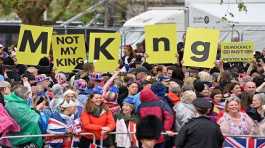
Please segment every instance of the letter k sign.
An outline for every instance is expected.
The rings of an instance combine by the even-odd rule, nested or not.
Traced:
[[[101,39],[99,38],[95,38],[95,49],[94,56],[94,60],[99,60],[99,56],[101,51],[103,55],[109,60],[114,60],[114,58],[107,50],[108,45],[112,43],[114,39],[115,38],[108,38],[102,45],[101,43]]]

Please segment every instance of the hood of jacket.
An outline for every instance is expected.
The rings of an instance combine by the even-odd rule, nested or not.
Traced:
[[[18,103],[27,104],[27,101],[24,99],[18,96],[13,92],[11,94],[4,97],[6,102],[14,102]]]
[[[159,97],[155,95],[155,93],[149,88],[144,88],[140,93],[140,100],[143,102],[147,102],[158,101],[159,99]]]

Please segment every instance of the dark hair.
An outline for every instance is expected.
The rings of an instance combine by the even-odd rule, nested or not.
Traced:
[[[225,85],[224,89],[224,93],[231,93],[231,92],[237,84],[238,85],[240,84],[238,83],[233,82],[231,83],[227,83],[229,84]]]
[[[174,67],[177,69],[173,70],[172,75],[172,79],[179,80],[183,81],[185,77],[184,73],[183,72],[181,67],[179,66]]]
[[[222,94],[222,91],[220,89],[216,89],[216,88],[212,90],[210,97],[213,99],[214,99],[214,96],[218,94]]]
[[[252,104],[252,99],[254,95],[246,92],[242,92],[239,97],[241,101],[241,105],[245,110],[248,106],[249,107],[250,104]]]
[[[96,106],[95,105],[92,101],[92,100],[95,95],[96,94],[91,94],[88,98],[84,108],[84,111],[90,113],[93,111]],[[108,107],[104,104],[103,103],[101,104],[104,110],[107,111],[108,111]]]
[[[41,66],[49,66],[50,64],[49,58],[48,57],[45,57],[41,58],[38,65]]]
[[[142,139],[147,139],[151,140],[155,139],[159,139],[161,133],[163,128],[161,119],[153,115],[149,115],[141,119],[140,121],[137,125],[136,133],[137,139],[141,140]]]
[[[262,75],[258,76],[257,76],[253,78],[253,81],[256,85],[258,88],[264,81],[265,77]]]

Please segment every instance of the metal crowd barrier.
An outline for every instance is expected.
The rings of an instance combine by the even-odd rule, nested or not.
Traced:
[[[2,141],[4,139],[24,138],[31,137],[55,137],[61,136],[65,137],[72,136],[80,136],[89,135],[93,137],[93,142],[92,144],[97,146],[97,148],[104,148],[103,145],[104,138],[104,134],[110,135],[123,134],[135,134],[135,132],[127,132],[123,133],[117,132],[107,132],[102,131],[103,133],[100,139],[100,144],[98,145],[96,145],[96,138],[94,133],[81,133],[74,135],[76,134],[71,135],[67,134],[48,134],[32,135],[28,135],[10,136],[6,136],[0,137],[0,141]],[[248,144],[248,146],[246,145],[247,148],[249,147],[251,143],[248,141],[249,139],[252,140],[252,144],[251,147],[253,148],[257,148],[261,146],[262,147],[264,146],[265,148],[265,136],[251,135],[224,135],[226,141],[227,138],[245,138],[246,140],[246,144]],[[240,141],[233,140],[232,143],[233,144],[235,144],[235,146],[242,144],[243,145]],[[168,135],[168,133],[164,132],[162,132],[161,135]],[[256,142],[258,141],[253,142],[253,140],[262,140],[262,142]],[[174,133],[174,136],[178,134],[176,133]],[[260,143],[260,145],[258,146],[257,143]],[[226,146],[223,147],[227,148]]]
[[[127,132],[123,133],[119,132],[108,132],[105,134],[110,135],[123,134],[137,134],[134,132]],[[103,145],[104,137],[103,133],[100,139],[100,144],[99,148],[104,148]],[[164,132],[162,132],[161,135],[168,135],[168,133]],[[174,132],[175,135],[178,135],[176,134],[178,133]],[[104,131],[101,132],[106,133]]]
[[[96,144],[96,138],[94,133],[90,133],[86,132],[87,133],[72,134],[74,135],[70,134],[48,134],[32,135],[27,135],[11,136],[6,136],[0,137],[0,141],[2,141],[4,139],[10,139],[21,138],[25,138],[29,137],[27,138],[38,137],[56,137],[54,136],[58,137],[59,136],[66,137],[73,136],[71,137],[79,136],[83,136],[88,135],[92,136],[93,140],[94,141],[92,141],[95,146]]]

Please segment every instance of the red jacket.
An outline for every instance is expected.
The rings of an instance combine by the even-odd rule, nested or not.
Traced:
[[[108,112],[104,112],[100,117],[96,117],[87,112],[83,112],[80,117],[82,130],[83,132],[87,132],[94,133],[96,137],[96,140],[100,140],[101,135],[102,127],[109,127],[111,130],[112,132],[115,128],[115,122],[112,114],[109,110]],[[91,139],[93,138],[90,136],[85,136],[86,138]],[[107,138],[106,134],[105,136],[104,134],[104,139]]]
[[[174,93],[170,92],[167,94],[169,99],[171,103],[175,105],[176,104],[179,102],[180,102],[180,100],[179,96],[178,96]]]
[[[153,115],[157,117],[162,120],[163,124],[163,131],[170,131],[172,128],[174,117],[172,111],[167,108],[165,102],[163,102],[160,98],[156,96],[150,88],[146,88],[142,90],[140,94],[141,104],[139,108],[139,112],[140,118],[142,118],[149,115]],[[162,143],[164,140],[162,134],[158,142],[156,143]]]

